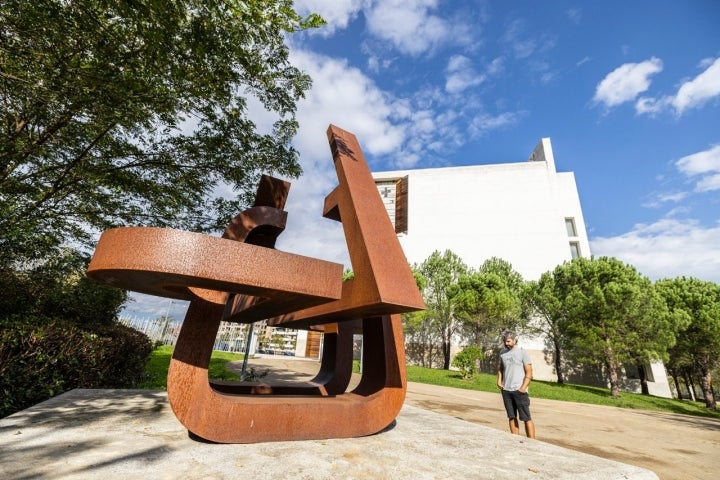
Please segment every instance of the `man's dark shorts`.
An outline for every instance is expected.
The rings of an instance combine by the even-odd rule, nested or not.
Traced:
[[[519,412],[519,419],[525,422],[531,420],[531,416],[529,407],[530,405],[530,399],[528,393],[522,393],[518,391],[510,391],[502,390],[502,395],[508,418],[511,419],[517,418]]]

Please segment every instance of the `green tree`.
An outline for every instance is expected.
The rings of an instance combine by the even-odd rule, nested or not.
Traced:
[[[95,231],[126,224],[164,226],[200,231],[219,229],[246,204],[261,172],[296,177],[300,172],[296,151],[289,144],[298,127],[295,118],[296,102],[310,86],[310,78],[289,63],[286,35],[323,23],[315,14],[302,19],[292,8],[292,0],[183,0],[171,1],[137,0],[130,2],[103,0],[5,0],[0,9],[0,248],[4,263],[41,256],[58,245],[92,239]],[[248,101],[255,100],[276,117],[272,132],[261,133],[248,114]],[[233,188],[233,198],[227,199],[223,187]]]
[[[623,364],[667,358],[667,351],[675,342],[676,325],[665,303],[648,278],[643,276],[633,267],[613,258],[602,257],[592,259],[578,258],[557,267],[554,271],[556,288],[567,312],[567,333],[576,359],[587,364],[603,366],[609,377],[611,393],[614,398],[620,394],[619,377]]]
[[[567,338],[565,334],[567,322],[567,317],[565,306],[559,297],[555,287],[555,280],[552,272],[546,272],[541,275],[540,280],[527,282],[523,291],[523,304],[529,318],[527,329],[528,333],[545,337],[552,346],[553,361],[558,383],[563,384],[565,380],[563,365],[565,349]]]
[[[423,367],[432,368],[438,364],[442,364],[443,356],[441,347],[442,343],[437,331],[433,327],[432,319],[422,312],[412,312],[402,315],[403,329],[405,344],[406,354],[408,362],[419,365]]]
[[[441,342],[436,332],[431,327],[432,322],[428,316],[424,315],[424,311],[406,313],[402,315],[403,330],[407,360],[412,363],[425,367],[431,368],[441,362],[442,357]],[[417,271],[417,266],[413,266],[412,271],[419,291],[424,292],[427,284],[426,279]]]
[[[37,266],[20,271],[0,269],[0,290],[11,294],[0,296],[0,318],[12,316],[33,316],[39,318],[48,318],[69,320],[80,326],[86,326],[112,323],[127,299],[127,293],[119,289],[99,284],[87,278],[84,274],[90,259],[75,250],[63,249]]]
[[[274,332],[273,333],[270,340],[270,344],[271,348],[276,352],[274,353],[278,353],[278,350],[282,350],[284,345],[284,340],[283,336],[278,333]]]
[[[678,342],[671,351],[669,367],[672,370],[682,370],[688,368],[697,371],[701,379],[701,386],[707,408],[716,410],[717,406],[712,384],[712,371],[720,366],[720,285],[693,278],[681,277],[657,281],[655,285],[670,310],[690,320],[678,335]]]
[[[453,290],[460,277],[468,272],[468,268],[462,261],[458,255],[447,249],[442,255],[439,251],[434,251],[424,262],[414,267],[415,272],[423,278],[417,283],[424,288],[421,289],[426,305],[426,311],[418,312],[415,318],[422,322],[440,339],[442,353],[443,369],[450,369],[451,347],[452,341],[462,326],[462,322],[458,317],[458,304],[453,295]]]
[[[478,271],[470,272],[459,277],[457,284],[451,287],[451,296],[453,301],[457,302],[459,317],[465,321],[467,335],[475,345],[482,346],[487,336],[491,334],[495,337],[504,329],[515,329],[521,326],[521,319],[522,307],[521,294],[523,286],[523,280],[521,275],[513,269],[510,263],[497,257],[493,257],[483,262]]]
[[[471,345],[464,348],[452,359],[452,365],[460,369],[462,379],[472,378],[478,371],[478,364],[484,357],[482,350],[478,345]]]

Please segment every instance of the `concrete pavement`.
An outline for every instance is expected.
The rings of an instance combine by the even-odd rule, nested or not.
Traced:
[[[17,480],[32,479],[142,480],[151,479],[393,479],[406,480],[429,479],[614,479],[653,480],[658,478],[648,470],[584,454],[545,443],[512,436],[496,430],[408,405],[404,406],[394,425],[379,434],[360,438],[237,445],[211,444],[192,440],[171,412],[164,392],[133,390],[74,390],[0,420],[0,478]]]

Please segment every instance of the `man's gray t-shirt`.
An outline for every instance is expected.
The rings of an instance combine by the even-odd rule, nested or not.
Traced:
[[[518,390],[522,385],[525,376],[524,365],[531,364],[531,360],[526,351],[519,347],[511,349],[504,348],[500,353],[500,360],[503,371],[503,390],[512,391]]]

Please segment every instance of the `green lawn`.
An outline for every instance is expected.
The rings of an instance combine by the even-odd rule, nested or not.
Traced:
[[[146,380],[138,387],[142,389],[167,390],[167,376],[169,365],[174,347],[165,345],[157,348],[152,352],[151,357],[146,365]],[[240,380],[239,376],[230,371],[225,368],[225,364],[230,361],[236,361],[244,359],[244,355],[225,352],[214,351],[212,355],[209,367],[209,377],[213,379],[226,380]]]
[[[720,412],[713,412],[706,409],[703,402],[694,402],[687,400],[676,400],[623,392],[619,398],[615,399],[611,397],[609,389],[604,388],[576,385],[560,385],[553,382],[539,381],[535,380],[531,383],[530,390],[531,397],[617,407],[668,412],[691,415],[712,417],[720,419]],[[478,374],[474,378],[467,380],[462,379],[459,372],[413,366],[407,366],[408,381],[489,392],[498,392],[496,375],[488,374]]]
[[[611,399],[609,389],[577,385],[560,385],[555,383],[542,381],[533,381],[530,388],[531,397],[574,402],[637,409],[659,411],[716,418],[720,419],[720,413],[707,410],[702,402],[668,399],[623,392],[619,399]],[[413,366],[407,366],[408,381],[481,391],[498,392],[495,375],[487,374],[479,374],[468,380],[463,380],[459,372]],[[173,347],[163,346],[154,350],[146,366],[147,380],[138,388],[165,390],[167,373]],[[209,370],[209,378],[227,380],[239,380],[239,377],[224,367],[226,362],[242,360],[244,355],[217,351],[212,354]],[[359,372],[359,363],[355,361],[354,370]]]

